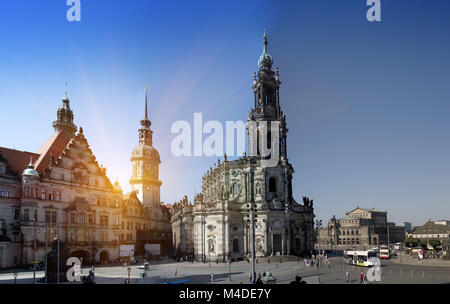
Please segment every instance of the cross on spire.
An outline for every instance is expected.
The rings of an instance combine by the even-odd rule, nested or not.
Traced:
[[[264,53],[267,53],[267,44],[268,46],[267,34],[266,30],[264,30]]]

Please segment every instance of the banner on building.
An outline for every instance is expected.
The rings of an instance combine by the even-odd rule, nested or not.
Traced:
[[[134,245],[120,245],[120,257],[130,257],[134,256],[134,249],[135,249]]]
[[[160,255],[161,253],[160,246],[161,248],[160,244],[154,244],[147,243],[144,247],[146,255]]]

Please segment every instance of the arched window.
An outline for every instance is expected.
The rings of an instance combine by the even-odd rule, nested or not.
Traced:
[[[269,182],[269,192],[274,193],[278,192],[277,191],[276,178],[274,177],[270,177]]]
[[[239,253],[239,243],[238,239],[234,239],[233,242],[233,253]]]

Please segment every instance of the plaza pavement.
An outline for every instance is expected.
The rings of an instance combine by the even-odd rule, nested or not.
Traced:
[[[206,263],[194,263],[186,262],[180,263],[174,262],[161,264],[151,264],[146,278],[141,278],[142,270],[137,266],[130,266],[131,270],[130,277],[132,284],[161,284],[184,280],[189,280],[188,284],[210,284],[210,273],[214,275],[214,284],[248,284],[249,280],[251,265],[247,262],[232,263],[230,267],[226,264]],[[298,262],[266,263],[256,265],[256,272],[261,273],[268,271],[277,279],[277,283],[288,284],[299,274],[308,284],[316,284],[320,283],[331,284],[345,284],[345,274],[348,270],[350,274],[350,284],[359,284],[360,272],[367,273],[368,268],[346,265],[341,257],[332,257],[331,262],[331,267],[321,266],[320,271],[315,267],[305,267],[303,260]],[[396,284],[403,283],[407,284],[450,283],[450,268],[433,266],[397,264],[395,260],[382,260],[382,281],[369,284]],[[95,271],[95,279],[97,284],[122,284],[127,276],[127,267],[119,266],[97,267]],[[19,272],[17,284],[31,284],[33,272]],[[0,273],[0,284],[14,284],[14,279],[12,273]],[[44,272],[37,272],[36,278],[44,277]],[[83,268],[83,274],[88,274],[89,268]]]

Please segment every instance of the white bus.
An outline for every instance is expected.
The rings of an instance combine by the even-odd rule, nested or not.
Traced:
[[[390,248],[387,246],[380,246],[380,250],[379,255],[380,259],[390,259]]]
[[[376,257],[377,256],[375,252],[371,250],[361,251],[355,251],[348,250],[344,251],[344,259],[346,263],[351,265],[367,267],[371,267],[375,265],[375,263],[368,260],[372,257]]]

